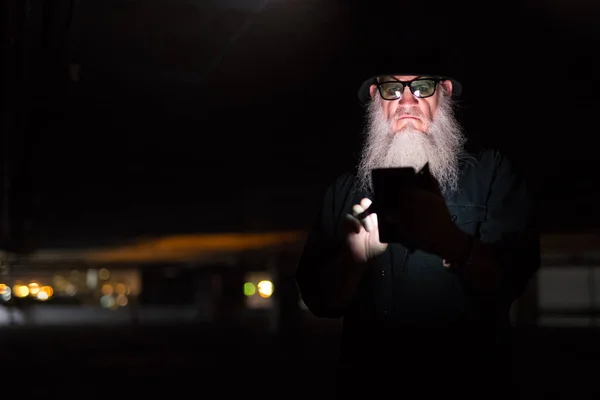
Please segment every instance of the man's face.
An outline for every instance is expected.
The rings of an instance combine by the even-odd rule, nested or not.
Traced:
[[[449,95],[452,91],[452,84],[450,80],[440,81],[433,95],[425,98],[419,98],[413,94],[408,86],[405,87],[400,99],[396,100],[382,100],[383,113],[386,118],[392,122],[392,129],[395,133],[400,132],[405,128],[410,127],[415,130],[426,133],[430,123],[438,109],[439,103],[439,96],[442,88]],[[422,77],[414,76],[383,76],[378,78],[378,82],[401,81],[405,82],[414,80]],[[370,90],[371,98],[380,97],[378,89],[376,85],[371,85]]]
[[[450,81],[441,81],[432,96],[420,98],[411,93],[407,86],[399,99],[387,100],[381,97],[375,85],[371,87],[371,100],[367,112],[366,138],[358,167],[359,186],[363,189],[371,190],[371,169],[376,168],[411,167],[419,171],[427,162],[433,175],[438,181],[443,191],[449,193],[457,189],[459,173],[458,163],[462,152],[465,139],[460,125],[454,116],[451,99],[452,86]],[[410,76],[398,76],[394,79],[409,81],[418,77]],[[399,86],[392,85],[392,96]],[[388,98],[389,92],[385,92]]]

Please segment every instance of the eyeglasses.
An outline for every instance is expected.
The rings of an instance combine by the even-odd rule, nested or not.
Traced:
[[[409,81],[397,81],[399,80],[386,81],[377,83],[377,87],[382,98],[386,100],[396,100],[401,98],[406,86],[408,86],[412,94],[418,98],[426,98],[432,96],[435,92],[438,83],[444,79],[438,78],[419,78]]]

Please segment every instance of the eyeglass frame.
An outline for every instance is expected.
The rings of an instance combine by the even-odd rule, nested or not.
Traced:
[[[381,82],[377,81],[376,86],[380,95],[382,99],[389,101],[399,100],[404,93],[407,86],[412,94],[416,97],[421,99],[428,98],[434,95],[436,92],[439,82],[450,79],[445,77],[419,77],[409,81],[393,80],[388,80]],[[425,96],[416,96],[413,91],[411,84],[416,81],[421,81],[419,80],[424,80],[433,81],[435,85],[434,86],[432,94]],[[398,83],[402,84],[402,91],[400,97],[393,98],[389,99],[384,97],[381,91],[381,85],[386,83]]]

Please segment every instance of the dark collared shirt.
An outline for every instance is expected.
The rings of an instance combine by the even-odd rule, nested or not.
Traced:
[[[343,223],[345,215],[351,212],[351,207],[369,194],[356,191],[356,176],[351,173],[340,176],[327,190],[315,225],[309,234],[297,268],[296,281],[305,304],[317,316],[332,318],[344,317],[340,357],[348,362],[358,358],[387,357],[407,349],[427,348],[434,352],[467,344],[473,347],[496,340],[510,328],[509,311],[512,303],[523,291],[527,283],[539,266],[539,239],[534,216],[534,200],[530,186],[511,160],[491,149],[470,154],[462,160],[459,190],[445,198],[454,222],[465,232],[494,247],[505,273],[502,289],[495,293],[478,293],[470,289],[458,272],[453,272],[443,266],[440,257],[417,250],[411,254],[402,244],[390,244],[384,254],[378,257],[364,275],[353,300],[347,309],[339,310],[328,309],[321,300],[328,289],[321,284],[320,272],[330,267],[344,245]],[[445,329],[447,340],[441,340],[440,329]]]

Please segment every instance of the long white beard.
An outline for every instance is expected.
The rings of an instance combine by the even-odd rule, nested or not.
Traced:
[[[392,121],[385,118],[379,96],[375,97],[368,106],[367,116],[366,139],[358,166],[358,189],[372,191],[371,170],[375,168],[412,167],[419,171],[428,161],[431,173],[437,180],[443,193],[449,194],[458,189],[459,173],[459,162],[462,154],[465,137],[460,125],[455,117],[449,96],[442,94],[440,98],[439,106],[426,134],[415,130],[410,125],[397,134],[392,131]]]

